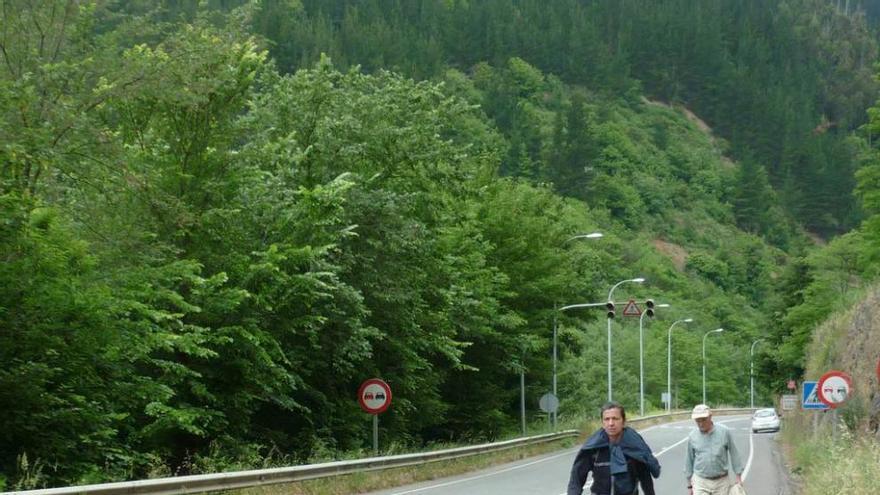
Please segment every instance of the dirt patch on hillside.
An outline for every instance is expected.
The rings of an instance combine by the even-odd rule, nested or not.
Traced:
[[[712,134],[712,128],[707,124],[695,114],[688,109],[684,107],[677,108],[684,113],[684,114],[690,121],[695,123],[700,130],[708,134]]]
[[[707,134],[712,134],[712,128],[695,114],[687,108],[679,105],[670,105],[666,103],[652,100],[642,97],[642,101],[646,104],[656,106],[673,109],[681,112],[687,119],[695,124],[702,131]]]
[[[721,163],[724,168],[731,169],[735,169],[738,165],[732,160],[726,156],[722,156],[721,159]]]
[[[815,233],[808,231],[804,231],[806,235],[815,245],[820,246],[824,246],[828,243],[822,237]]]
[[[659,252],[670,258],[678,271],[683,272],[685,268],[688,254],[686,250],[682,246],[659,239],[652,240],[654,246],[657,250]]]

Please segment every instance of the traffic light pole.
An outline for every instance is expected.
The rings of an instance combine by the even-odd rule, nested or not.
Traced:
[[[639,369],[640,373],[639,376],[639,393],[640,415],[642,418],[644,415],[644,367],[643,324],[644,316],[649,314],[648,309],[639,316]]]
[[[608,354],[609,358],[608,379],[608,396],[610,401],[611,394],[610,355],[610,332],[611,318],[613,318],[613,303],[609,302],[597,303],[585,303],[568,305],[558,308],[558,311],[563,311],[578,308],[587,308],[605,306],[610,308],[608,314]],[[555,379],[554,381],[554,396],[555,394]],[[555,333],[555,321],[554,319],[554,335]]]
[[[619,286],[625,283],[642,283],[646,280],[640,277],[639,278],[629,279],[621,281],[614,285],[609,291],[606,306],[608,308],[607,319],[607,397],[609,402],[613,400],[612,377],[611,326],[611,321],[615,315],[614,310],[614,303],[612,298],[614,290]]]
[[[639,395],[640,399],[640,417],[645,415],[644,407],[644,348],[643,325],[643,320],[646,315],[650,317],[654,316],[655,307],[660,308],[665,308],[671,306],[668,304],[662,304],[656,305],[652,299],[647,299],[645,303],[647,308],[641,314],[639,318],[639,366],[640,372],[639,385],[640,391]]]
[[[613,311],[610,311],[607,320],[607,399],[610,403],[612,400],[612,355],[611,348],[612,344],[611,339],[611,326]]]

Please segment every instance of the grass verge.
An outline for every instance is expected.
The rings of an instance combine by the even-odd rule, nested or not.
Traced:
[[[787,418],[788,424],[784,427],[782,437],[784,449],[800,495],[855,494],[880,494],[880,442],[875,438],[862,432],[851,432],[842,427],[835,441],[829,425],[809,424],[812,418],[805,414],[794,414]]]

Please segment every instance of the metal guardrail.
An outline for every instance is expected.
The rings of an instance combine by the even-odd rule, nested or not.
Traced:
[[[288,467],[153,479],[12,492],[4,492],[0,495],[16,494],[37,495],[165,495],[209,492],[252,487],[263,485],[294,482],[368,471],[409,466],[459,458],[577,436],[580,432],[574,429],[560,432],[533,436],[499,442],[420,453],[407,454]]]
[[[634,426],[640,423],[647,422],[658,419],[671,420],[690,419],[691,410],[686,411],[680,411],[668,414],[660,414],[631,419],[627,420],[627,425]],[[713,416],[733,415],[742,414],[752,414],[759,408],[722,408],[716,409],[712,409]]]
[[[377,470],[410,466],[445,460],[457,459],[484,453],[495,452],[517,447],[548,442],[580,435],[579,430],[568,430],[560,432],[533,436],[499,442],[427,452],[287,467],[142,480],[12,492],[2,492],[0,495],[22,494],[27,495],[169,495],[211,492],[254,487],[264,485],[293,482]],[[689,412],[669,413],[629,419],[627,423],[631,425],[657,420],[672,420],[689,417]],[[724,409],[712,410],[717,415],[752,413],[754,409]]]

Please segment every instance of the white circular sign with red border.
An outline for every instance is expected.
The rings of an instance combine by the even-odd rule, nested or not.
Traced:
[[[847,400],[852,390],[852,380],[850,375],[841,371],[833,370],[822,375],[817,384],[817,395],[820,401],[827,405],[831,408],[835,408]]]
[[[381,379],[374,378],[364,381],[361,385],[358,392],[358,400],[359,404],[364,411],[370,414],[378,415],[387,410],[391,403],[392,395],[389,385]]]

